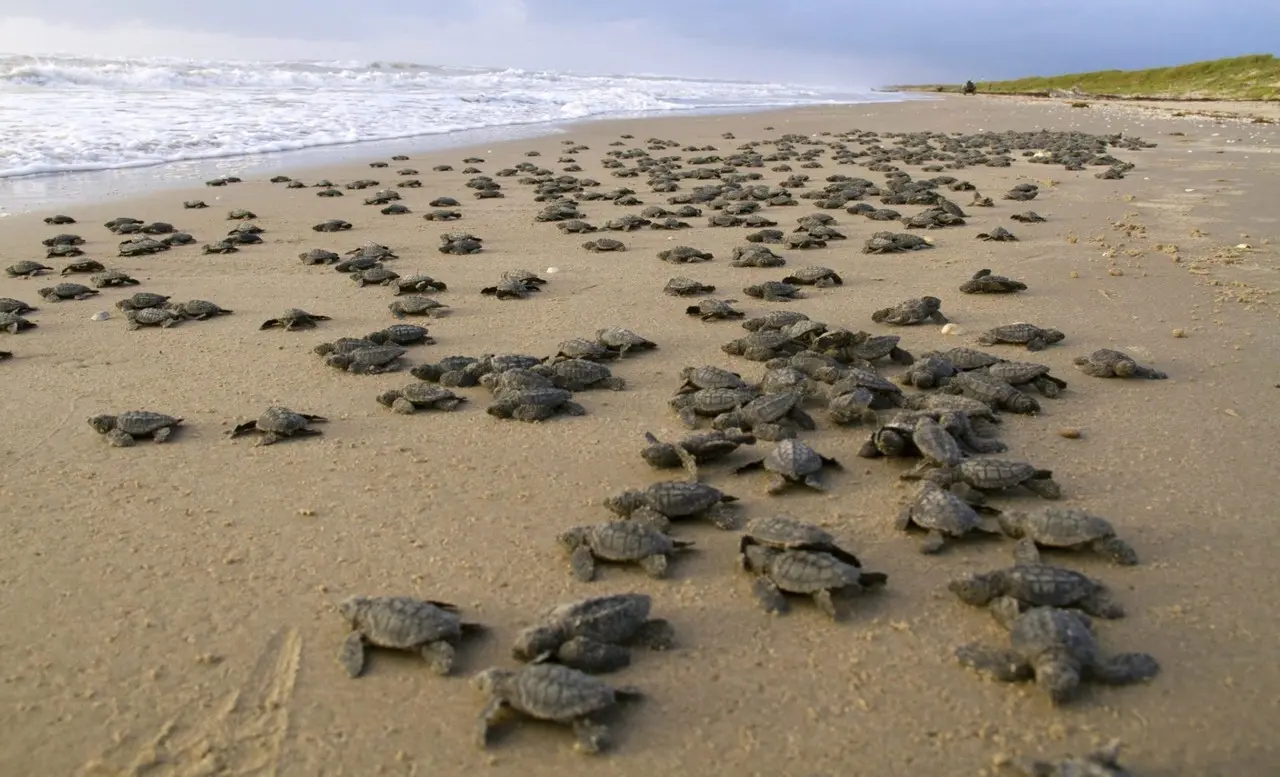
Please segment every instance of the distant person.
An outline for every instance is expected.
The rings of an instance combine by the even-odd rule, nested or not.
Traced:
[[[963,86],[962,93],[967,95],[976,94],[976,87],[975,83],[971,80],[967,80]]]

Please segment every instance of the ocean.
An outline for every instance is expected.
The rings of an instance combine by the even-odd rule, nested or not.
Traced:
[[[0,178],[141,167],[184,161],[214,159],[512,127],[692,111],[744,111],[792,106],[852,103],[897,99],[892,95],[774,83],[752,83],[626,75],[598,76],[536,71],[444,67],[406,63],[310,62],[249,62],[32,56],[0,56]]]

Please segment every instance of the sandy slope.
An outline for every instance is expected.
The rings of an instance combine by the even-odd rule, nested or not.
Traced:
[[[160,331],[88,320],[128,292],[106,291],[96,301],[40,303],[40,281],[0,278],[0,295],[39,304],[38,330],[0,337],[5,392],[0,423],[0,603],[2,775],[460,775],[481,767],[511,775],[593,774],[924,775],[980,775],[998,753],[1054,755],[1120,736],[1136,775],[1263,775],[1278,762],[1273,723],[1280,714],[1274,535],[1278,329],[1264,291],[1276,288],[1276,129],[1046,103],[955,99],[755,115],[586,124],[560,136],[413,158],[427,186],[404,192],[416,215],[383,217],[357,193],[331,200],[260,181],[73,209],[89,255],[139,276],[143,290],[216,301],[235,315]],[[1038,129],[1130,132],[1159,142],[1159,149],[1117,153],[1139,167],[1120,182],[1028,163],[958,172],[998,201],[994,209],[972,209],[970,226],[932,232],[938,249],[905,256],[863,256],[857,247],[883,225],[835,211],[848,241],[787,259],[836,267],[847,283],[791,305],[823,321],[879,332],[872,309],[930,292],[969,335],[949,338],[930,326],[898,332],[912,352],[967,343],[985,327],[1024,319],[1065,330],[1068,340],[1036,356],[1071,385],[1040,417],[1006,420],[1011,454],[1053,469],[1071,503],[1110,517],[1144,557],[1142,566],[1121,569],[1087,557],[1063,560],[1112,584],[1130,617],[1100,626],[1104,648],[1154,652],[1165,672],[1146,687],[1090,690],[1057,712],[1036,691],[988,683],[953,664],[958,643],[1001,638],[988,616],[957,603],[944,588],[951,575],[1007,564],[1008,544],[975,542],[929,558],[891,525],[909,491],[895,477],[906,465],[855,458],[866,430],[822,427],[806,439],[847,464],[827,493],[764,497],[762,481],[709,467],[711,481],[743,499],[745,516],[780,511],[830,526],[891,582],[882,594],[854,602],[847,622],[835,625],[803,602],[781,619],[762,614],[733,562],[736,537],[704,524],[681,529],[701,550],[677,561],[667,582],[612,568],[590,586],[572,581],[552,537],[560,529],[603,519],[602,497],[661,478],[637,456],[644,430],[671,437],[681,430],[665,404],[683,365],[710,362],[758,376],[761,366],[723,355],[718,345],[743,333],[734,323],[703,324],[682,314],[687,302],[659,292],[668,277],[683,273],[718,285],[727,297],[784,271],[731,268],[725,259],[745,230],[712,229],[624,234],[626,254],[589,254],[549,224],[534,224],[530,191],[505,178],[506,199],[472,201],[463,173],[430,171],[476,153],[489,174],[537,149],[551,165],[568,138],[591,146],[577,160],[607,187],[630,185],[647,204],[666,202],[636,179],[613,179],[597,164],[621,132],[727,148],[783,132]],[[572,753],[566,731],[525,724],[481,754],[471,737],[482,700],[463,678],[435,678],[414,659],[377,652],[365,677],[349,681],[334,659],[346,631],[332,604],[349,593],[409,594],[455,602],[494,633],[461,653],[460,675],[505,662],[511,635],[544,607],[590,593],[643,589],[679,631],[678,651],[643,655],[615,680],[642,685],[650,698],[617,716],[616,752],[596,762]],[[311,246],[343,251],[370,239],[397,248],[401,275],[423,270],[447,281],[454,315],[428,324],[440,344],[411,350],[411,362],[496,351],[553,353],[557,342],[610,325],[630,326],[661,346],[615,366],[629,389],[580,395],[591,414],[532,426],[488,417],[482,388],[459,413],[396,417],[372,399],[409,374],[360,377],[325,368],[310,351],[317,342],[385,327],[390,293],[296,261]],[[255,210],[268,242],[230,256],[202,256],[197,246],[143,259],[113,259],[115,238],[100,223],[119,214],[173,222],[207,242],[232,225],[222,219],[232,206]],[[112,450],[86,426],[87,416],[140,406],[185,417],[171,444]],[[275,402],[332,418],[320,438],[262,448],[224,438],[228,428]],[[1076,372],[1070,359],[1100,347],[1124,348],[1172,374],[1167,382],[1098,381]],[[560,268],[538,299],[501,303],[476,293],[506,269]],[[2,263],[42,256],[39,240],[56,232],[32,213],[3,221]],[[1024,279],[1031,291],[1012,298],[961,295],[954,287],[983,266]],[[314,332],[257,331],[258,323],[292,305],[334,317]],[[437,233],[455,227],[484,236],[486,252],[465,258],[437,254]],[[462,198],[465,220],[441,227],[417,216],[439,194]],[[715,251],[716,262],[677,269],[653,254],[679,243]],[[395,179],[392,170],[302,171],[303,180]],[[1029,206],[997,199],[1016,181],[1041,181],[1044,193]],[[582,208],[594,224],[639,209],[593,201]],[[352,232],[321,236],[308,228],[326,217],[352,220]],[[973,235],[1006,224],[1022,242],[988,245]],[[1030,206],[1050,222],[1021,226],[1007,217]],[[813,207],[768,209],[785,228]],[[811,174],[881,175],[828,162]],[[180,208],[192,196],[210,201],[205,212]],[[1083,429],[1081,440],[1060,438],[1059,427]],[[775,306],[746,300],[752,315]]]

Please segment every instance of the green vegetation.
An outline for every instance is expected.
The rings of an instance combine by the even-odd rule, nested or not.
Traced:
[[[1177,66],[1128,71],[1112,70],[991,82],[977,82],[978,93],[1048,96],[1057,91],[1102,98],[1187,100],[1280,100],[1280,59],[1270,53],[1200,62]],[[891,90],[908,91],[960,92],[960,85],[932,84],[887,87]]]

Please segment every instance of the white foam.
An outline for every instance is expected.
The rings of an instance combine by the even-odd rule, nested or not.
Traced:
[[[0,56],[0,178],[51,172],[113,169],[380,140],[388,140],[482,128],[672,111],[720,108],[740,109],[895,100],[892,95],[787,85],[630,76],[586,76],[547,72],[438,67],[401,63],[301,62],[236,62]]]

